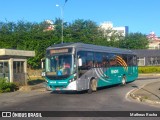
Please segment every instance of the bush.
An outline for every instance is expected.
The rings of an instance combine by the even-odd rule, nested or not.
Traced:
[[[0,93],[7,92],[9,92],[17,90],[17,85],[16,84],[7,82],[5,78],[0,78]]]
[[[139,67],[138,69],[139,73],[160,73],[160,66],[146,66],[142,67]]]

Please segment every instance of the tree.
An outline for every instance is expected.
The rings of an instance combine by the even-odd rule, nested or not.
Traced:
[[[79,20],[75,20],[69,27],[70,35],[71,38],[69,42],[71,41],[74,42],[78,42],[89,43],[93,43],[93,41],[97,39],[98,35],[97,37],[98,32],[98,28],[96,23],[90,20],[89,20],[77,19]]]
[[[119,45],[121,48],[132,49],[147,49],[148,47],[149,42],[147,38],[145,37],[147,36],[141,33],[131,33],[127,35],[124,39],[120,41]]]
[[[46,48],[54,44],[62,43],[61,42],[61,34],[62,20],[58,18],[56,18],[54,22],[55,29],[52,31],[44,31],[44,30],[47,26],[45,22],[38,23],[34,23],[21,21],[15,22],[17,23],[11,22],[0,22],[0,48],[18,49],[21,50],[34,50],[36,54],[34,58],[29,58],[28,61],[28,66],[32,68],[36,69],[40,68],[40,62],[43,57],[45,57]],[[118,47],[130,49],[143,49],[147,48],[148,42],[146,36],[140,33],[132,33],[127,36],[124,38],[113,30],[105,30],[100,29],[98,25],[93,21],[89,20],[77,19],[79,20],[76,20],[71,23],[64,22],[64,42],[80,42],[93,44],[97,45],[108,46]]]
[[[45,22],[39,23],[35,23],[20,21],[16,22],[18,23],[9,22],[5,23],[4,22],[0,22],[0,48],[18,49],[21,50],[34,50],[36,54],[34,58],[29,58],[28,61],[28,65],[32,68],[37,69],[35,68],[40,68],[40,61],[45,55],[45,51],[47,47],[53,44],[58,40],[56,36],[54,31],[49,31],[45,32],[43,31],[45,26],[44,23]]]

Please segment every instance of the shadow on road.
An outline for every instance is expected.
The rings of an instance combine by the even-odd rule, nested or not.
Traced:
[[[28,81],[28,85],[36,85],[44,82],[46,81],[41,79],[38,79],[34,80],[30,80]]]
[[[84,91],[53,91],[49,94],[69,94],[67,95],[74,94],[88,94],[87,90],[82,90]],[[120,84],[116,84],[118,85],[114,85],[102,87],[98,88],[96,92],[92,92],[95,93],[97,92],[97,93],[101,91],[105,90],[116,87],[121,86]]]

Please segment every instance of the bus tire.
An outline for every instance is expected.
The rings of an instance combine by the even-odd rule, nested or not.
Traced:
[[[89,84],[89,86],[88,93],[91,94],[93,92],[97,91],[97,81],[94,79],[92,79]]]
[[[126,77],[124,75],[121,82],[121,85],[124,85],[122,86],[126,85]]]

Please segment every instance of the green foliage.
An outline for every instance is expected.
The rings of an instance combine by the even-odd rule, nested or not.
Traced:
[[[139,67],[138,69],[139,73],[160,73],[160,67],[158,66],[145,66],[143,67]]]
[[[21,50],[34,50],[36,54],[35,57],[31,58],[28,59],[28,66],[31,68],[35,69],[39,69],[40,67],[40,62],[43,57],[44,59],[46,48],[54,44],[56,44],[61,43],[62,29],[62,20],[58,18],[56,18],[54,22],[55,27],[53,31],[44,31],[45,28],[47,28],[47,24],[45,22],[37,23],[26,22],[22,21],[18,21],[17,23],[11,22],[0,22],[0,48],[18,49]],[[100,29],[100,28],[94,21],[88,20],[79,19],[77,20],[76,20],[71,23],[64,22],[64,26],[63,24],[64,29],[63,33],[64,37],[64,42],[80,42],[93,44],[105,46],[109,46],[125,48],[132,49],[142,49],[147,48],[148,42],[145,35],[144,35],[140,33],[132,33],[128,35],[128,36],[124,38],[123,36],[118,34],[114,31],[111,29],[106,30]]]
[[[98,37],[98,27],[96,23],[90,20],[77,19],[79,20],[75,20],[72,24],[69,25],[67,29],[67,33],[65,32],[66,37],[65,35],[65,37],[67,40],[67,42],[77,42],[90,43],[94,44],[93,43]]]
[[[0,78],[0,93],[7,92],[15,91],[17,89],[17,85],[16,84],[7,82],[6,79],[2,78]]]
[[[121,48],[134,49],[147,49],[149,41],[148,40],[146,37],[146,35],[139,33],[132,33],[128,34],[122,41],[121,39],[120,46]]]

